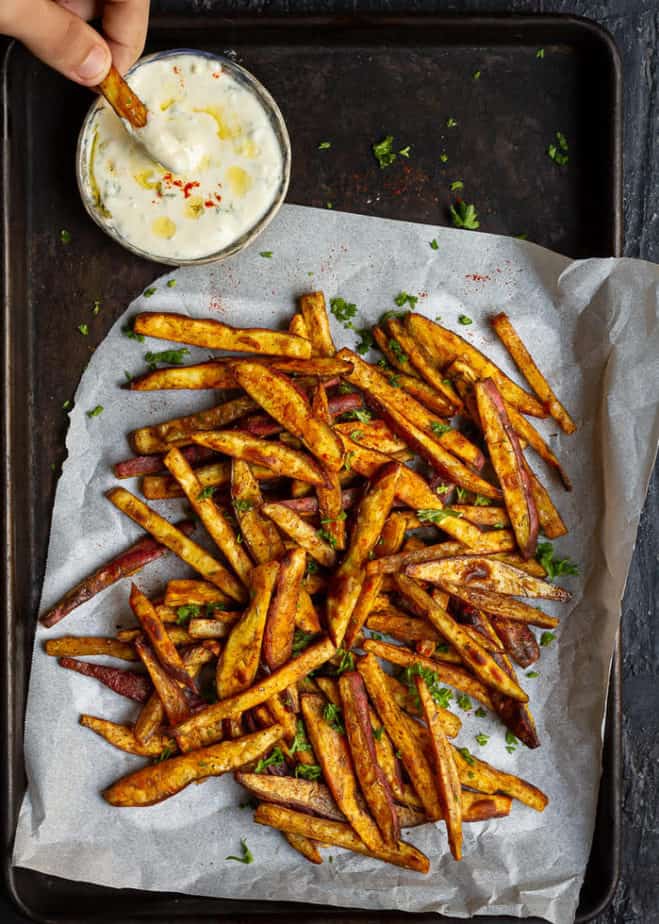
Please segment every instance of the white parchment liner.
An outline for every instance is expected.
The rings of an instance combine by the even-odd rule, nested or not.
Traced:
[[[154,282],[155,294],[137,298],[96,350],[79,383],[67,441],[68,455],[57,490],[41,609],[51,605],[71,585],[136,539],[141,531],[103,496],[114,483],[110,465],[130,454],[124,434],[135,427],[213,405],[213,393],[131,393],[118,389],[125,374],[143,371],[145,351],[167,348],[162,341],[133,342],[120,333],[127,319],[139,310],[171,310],[247,326],[284,326],[301,291],[318,288],[358,304],[356,328],[373,324],[401,289],[419,295],[418,310],[458,331],[519,380],[485,319],[504,309],[580,427],[576,436],[566,437],[552,421],[538,423],[575,482],[570,495],[533,459],[571,531],[555,547],[581,564],[581,576],[563,581],[575,594],[570,606],[551,609],[563,616],[557,642],[543,650],[536,679],[523,678],[537,722],[542,748],[506,753],[502,724],[457,709],[464,723],[458,742],[499,767],[520,774],[545,790],[552,800],[543,815],[515,802],[509,818],[465,826],[464,861],[452,861],[442,824],[413,829],[407,837],[431,858],[431,873],[423,876],[338,850],[319,868],[303,861],[277,832],[255,825],[239,804],[246,796],[231,777],[210,780],[152,808],[119,810],[104,803],[99,790],[144,762],[116,750],[77,724],[81,711],[123,722],[133,720],[138,708],[92,680],[61,669],[41,651],[45,638],[65,634],[105,634],[131,622],[126,581],[99,595],[52,630],[37,630],[26,720],[25,752],[29,787],[20,815],[13,864],[72,879],[114,886],[237,898],[283,899],[378,909],[540,916],[558,924],[572,921],[590,848],[600,773],[601,735],[608,675],[624,586],[659,432],[659,266],[623,259],[571,260],[528,243],[496,236],[288,206],[254,247],[224,264],[179,270]],[[190,573],[182,563],[171,559],[150,565],[137,582],[147,592],[157,590],[169,578]],[[224,858],[239,851],[240,838],[245,836],[256,862],[244,866]],[[331,319],[336,344],[354,346],[356,336]],[[172,519],[180,510],[179,502],[164,502],[156,507]],[[479,731],[492,736],[482,749],[473,738]],[[90,419],[85,412],[101,404],[104,413]],[[461,313],[474,319],[470,327],[457,324]],[[191,358],[203,359],[207,352],[191,348]]]

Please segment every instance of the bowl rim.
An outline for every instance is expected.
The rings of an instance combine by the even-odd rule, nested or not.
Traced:
[[[168,266],[201,265],[224,260],[245,249],[263,232],[276,216],[286,199],[290,182],[292,152],[289,133],[279,106],[267,88],[248,70],[226,55],[201,49],[175,48],[151,53],[138,59],[126,73],[126,78],[141,67],[154,61],[173,57],[192,56],[214,60],[230,73],[239,76],[260,101],[273,125],[282,157],[282,178],[277,193],[268,208],[255,224],[234,241],[220,250],[199,257],[189,258],[174,258],[155,254],[143,249],[129,241],[102,217],[93,202],[86,181],[86,157],[89,129],[96,115],[106,104],[102,96],[92,102],[84,118],[79,132],[76,150],[76,177],[79,194],[86,212],[92,219],[110,238],[130,252],[142,258]]]

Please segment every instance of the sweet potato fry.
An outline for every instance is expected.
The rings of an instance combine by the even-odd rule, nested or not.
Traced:
[[[164,472],[165,468],[162,454],[135,456],[117,463],[113,465],[113,472],[116,478],[121,479]],[[180,450],[191,465],[207,461],[216,456],[212,451],[200,446],[185,446]]]
[[[258,564],[281,558],[285,550],[280,536],[274,523],[260,512],[263,501],[258,482],[253,473],[251,466],[243,460],[233,459],[231,465],[231,499],[240,530],[253,557]]]
[[[318,535],[318,531],[288,507],[277,503],[267,503],[262,505],[261,511],[273,521],[285,534],[289,536],[314,559],[326,567],[333,567],[336,560],[336,554],[332,546]]]
[[[503,489],[505,503],[521,553],[525,559],[532,558],[535,553],[539,524],[538,515],[522,453],[517,436],[512,428],[501,397],[493,381],[488,379],[475,384],[475,389],[481,423],[493,466]]]
[[[531,493],[537,510],[540,527],[547,539],[554,539],[566,534],[568,531],[566,526],[553,503],[549,494],[524,459],[525,468],[529,479]]]
[[[506,409],[510,422],[520,441],[520,445],[524,442],[529,446],[542,458],[544,462],[558,474],[566,490],[572,490],[572,485],[570,479],[555,454],[532,424],[515,408],[506,402]]]
[[[571,598],[571,594],[562,588],[532,576],[500,560],[470,555],[464,555],[418,564],[407,566],[406,573],[417,580],[441,584],[456,583],[466,587],[508,595],[547,599],[564,602]]]
[[[165,593],[165,604],[169,607],[175,609],[180,606],[189,605],[204,606],[208,604],[220,603],[229,608],[235,607],[235,601],[214,585],[204,581],[176,579],[168,582]]]
[[[215,503],[212,497],[205,496],[204,490],[194,472],[178,449],[172,448],[165,457],[164,461],[167,468],[180,485],[192,507],[200,518],[207,531],[244,585],[248,585],[253,564],[242,546],[231,524],[220,508]]]
[[[321,842],[344,848],[379,859],[397,866],[424,873],[429,872],[429,863],[426,857],[414,847],[401,841],[393,849],[382,844],[375,850],[369,849],[348,824],[311,816],[282,807],[263,803],[257,808],[254,818],[256,823],[270,826],[289,833],[300,834]]]
[[[313,355],[321,357],[335,357],[336,350],[332,339],[324,295],[322,292],[312,292],[300,296],[299,305],[311,345]]]
[[[413,617],[391,608],[391,610],[381,610],[370,613],[366,621],[366,627],[375,632],[384,634],[403,642],[410,643],[420,640],[428,640],[436,644],[443,640],[437,631],[426,620]]]
[[[467,362],[481,379],[492,378],[505,399],[523,413],[538,417],[547,417],[547,412],[536,398],[518,386],[490,361],[476,348],[458,335],[419,314],[413,313],[406,318],[406,324],[412,336],[417,337],[423,341],[427,339],[433,344],[432,354],[437,356],[440,365],[446,366],[458,358]]]
[[[82,637],[65,636],[47,640],[45,644],[45,650],[48,655],[57,657],[64,656],[72,657],[79,656],[104,655],[127,661],[134,661],[139,660],[132,645],[114,638],[96,637],[91,636]]]
[[[390,318],[384,323],[390,338],[397,342],[398,347],[394,352],[402,351],[409,359],[412,366],[421,378],[447,399],[453,406],[457,413],[461,408],[462,403],[459,396],[452,385],[434,363],[431,355],[420,340],[411,335],[408,328],[398,318]]]
[[[196,685],[184,665],[180,655],[167,632],[153,605],[144,594],[143,595],[133,583],[131,587],[130,604],[133,611],[150,642],[161,665],[170,678],[196,692]],[[154,680],[154,686],[158,689],[157,685]]]
[[[466,588],[456,584],[446,583],[441,586],[450,594],[492,615],[501,616],[542,628],[556,628],[559,624],[560,620],[522,602],[506,595]]]
[[[275,725],[235,740],[225,741],[189,754],[177,756],[145,767],[120,779],[103,793],[104,798],[112,805],[124,807],[152,805],[176,794],[192,782],[211,776],[218,776],[262,757],[281,737],[282,731],[280,726]]]
[[[177,366],[165,368],[158,368],[132,379],[127,386],[130,390],[142,391],[180,389],[200,390],[209,389],[233,389],[237,387],[229,363],[230,359],[220,359],[184,366]]]
[[[115,747],[129,753],[145,757],[157,758],[163,754],[169,753],[173,754],[176,750],[176,742],[171,738],[164,735],[152,735],[147,742],[143,743],[138,741],[132,728],[127,725],[123,725],[89,715],[83,714],[80,718],[80,724],[90,729],[102,737]]]
[[[460,860],[462,856],[462,813],[461,786],[453,756],[453,751],[443,730],[436,706],[424,679],[416,676],[416,685],[429,734],[431,756],[436,774],[437,789],[443,816],[446,826],[451,853],[456,860]]]
[[[299,439],[307,448],[328,470],[338,472],[342,466],[344,454],[342,443],[326,422],[315,417],[307,400],[286,376],[257,363],[241,361],[234,364],[233,371],[238,382],[248,395],[287,430]]]
[[[303,835],[283,832],[285,838],[290,846],[312,863],[319,865],[323,863],[323,859],[315,843]]]
[[[306,552],[300,548],[295,548],[286,552],[280,563],[275,591],[268,611],[263,640],[263,656],[268,668],[272,670],[279,667],[291,658],[296,612],[307,560]]]
[[[429,669],[435,673],[440,681],[459,690],[476,699],[486,707],[492,709],[492,703],[489,692],[482,682],[463,669],[448,663],[436,661],[402,647],[374,640],[370,638],[364,642],[363,649],[401,667],[411,667],[416,664]]]
[[[457,503],[453,503],[451,506],[454,511],[471,522],[481,527],[496,528],[506,527],[510,525],[510,521],[507,512],[504,507],[492,506],[481,506],[469,504]]]
[[[193,441],[198,444],[207,446],[218,452],[270,469],[275,476],[295,478],[309,484],[316,485],[325,483],[325,476],[316,462],[304,453],[292,449],[280,443],[265,441],[241,431],[214,431],[194,434]],[[259,473],[255,472],[257,479]]]
[[[506,651],[520,667],[525,668],[536,662],[540,656],[540,650],[537,640],[528,625],[502,617],[492,616],[490,621],[495,632],[501,641]]]
[[[254,414],[244,419],[243,428],[254,435],[263,437],[277,434],[293,448],[302,448],[302,443],[289,433],[282,425],[266,414]],[[328,407],[331,420],[351,410],[362,407],[361,397],[355,393],[334,395],[328,402]],[[330,384],[325,381],[317,387],[322,387],[324,392]],[[294,380],[296,387],[302,379]],[[327,362],[330,360],[317,360],[317,362]]]
[[[109,72],[100,83],[97,88],[111,106],[119,118],[124,119],[135,129],[145,128],[148,120],[148,111],[144,104],[123,78],[115,66],[111,65]]]
[[[180,342],[213,349],[299,358],[309,358],[311,354],[310,342],[291,334],[258,328],[247,329],[235,328],[213,319],[193,319],[186,316],[172,313],[159,313],[145,312],[137,315],[133,327],[135,333],[176,342]]]
[[[235,774],[236,780],[258,799],[333,820],[345,821],[345,817],[336,804],[328,787],[324,783],[293,777],[281,777],[240,771]]]
[[[345,734],[339,731],[324,718],[324,710],[326,701],[323,697],[305,693],[301,698],[301,706],[309,738],[316,756],[323,770],[323,774],[337,804],[359,836],[370,849],[375,850],[382,845],[382,838],[377,826],[358,798],[359,790],[353,762]]]
[[[188,624],[188,632],[192,639],[222,639],[229,635],[234,624],[237,620],[238,614],[234,613],[232,620],[210,618],[202,617],[196,618],[191,618]]]
[[[538,811],[542,812],[549,802],[548,798],[541,790],[519,777],[503,772],[480,760],[471,754],[465,754],[463,749],[453,747],[454,758],[462,784],[485,793],[500,793],[512,797]]]
[[[341,644],[362,588],[365,576],[364,566],[375,546],[391,509],[397,486],[399,475],[403,468],[399,463],[389,462],[377,472],[360,504],[357,518],[350,539],[350,543],[346,556],[334,575],[327,599],[327,618],[330,634],[337,646]]]
[[[542,374],[505,313],[499,313],[491,319],[491,325],[508,351],[515,364],[547,411],[559,424],[565,433],[572,434],[576,429],[576,425],[565,408],[560,402]]]
[[[429,818],[433,820],[440,819],[442,811],[430,766],[418,739],[412,735],[402,712],[390,694],[384,674],[373,655],[368,654],[359,660],[358,670],[364,680],[368,692],[379,716],[398,751],[416,791]]]
[[[339,680],[339,688],[342,702],[345,731],[357,778],[363,795],[379,828],[384,842],[393,847],[400,838],[400,828],[396,814],[392,792],[382,769],[377,761],[373,731],[369,715],[368,700],[362,677],[359,673],[352,671],[343,674]]]
[[[512,802],[511,797],[495,794],[485,794],[462,790],[461,804],[462,818],[462,823],[471,823],[495,818],[509,816]],[[402,829],[427,823],[428,819],[420,807],[420,801],[411,787],[407,786],[406,793],[415,800],[415,807],[407,804],[397,806],[397,811]]]
[[[169,721],[173,725],[183,721],[190,716],[190,707],[182,689],[176,681],[165,671],[156,658],[151,648],[142,637],[138,637],[134,643],[137,652],[147,670],[156,691],[162,702]]]
[[[124,669],[109,667],[94,663],[80,661],[70,657],[60,657],[58,661],[59,666],[98,680],[114,692],[120,695],[141,703],[145,702],[151,694],[152,685],[148,677],[143,674]]]
[[[387,454],[391,454],[406,449],[406,445],[404,441],[393,433],[384,421],[377,419],[373,419],[364,422],[355,420],[341,422],[334,424],[334,429],[367,448],[371,448]]]
[[[309,340],[309,332],[303,315],[297,312],[292,315],[288,325],[288,331],[291,333]]]
[[[382,352],[387,362],[392,369],[398,372],[420,381],[419,373],[414,367],[411,362],[408,354],[404,352],[400,344],[391,337],[384,327],[378,324],[371,327],[371,332],[378,349]],[[444,397],[443,399],[449,407],[453,405]]]
[[[209,581],[217,586],[225,593],[241,603],[246,597],[244,588],[228,570],[201,547],[187,537],[174,526],[125,489],[118,487],[109,491],[106,496],[116,507],[149,532],[160,542],[172,551]]]
[[[258,406],[251,399],[244,396],[220,404],[207,410],[183,417],[176,418],[157,425],[140,428],[131,433],[129,439],[134,450],[139,454],[149,454],[166,452],[173,446],[184,446],[192,443],[192,434],[202,431],[213,431],[232,423],[255,410]]]
[[[427,546],[421,545],[419,549],[404,550],[399,553],[372,560],[367,564],[367,573],[373,573],[394,574],[414,565],[427,562],[433,562],[440,559],[452,557],[464,551],[464,547],[461,543],[448,541]],[[478,554],[487,550],[487,534],[481,532],[483,539],[482,543],[477,540],[468,552]],[[442,529],[444,525],[442,521]]]
[[[254,567],[251,577],[251,600],[241,619],[233,628],[218,662],[216,676],[217,697],[222,700],[244,691],[253,683],[259,664],[263,636],[268,610],[279,569],[277,561]]]
[[[342,504],[342,492],[338,471],[327,471],[327,486],[317,486],[316,490],[319,506],[319,512],[321,525],[330,537],[330,543],[334,549],[342,550],[345,546],[345,515]],[[313,392],[312,410],[315,417],[329,425],[332,423],[326,391],[319,384]]]
[[[165,545],[150,537],[143,537],[126,550],[83,580],[69,591],[52,607],[40,617],[41,624],[51,628],[76,608],[124,577],[136,574],[149,563],[168,554],[169,550]],[[187,537],[195,529],[191,520],[183,520],[176,524],[176,528]]]

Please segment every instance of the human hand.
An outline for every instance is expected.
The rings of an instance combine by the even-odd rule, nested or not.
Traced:
[[[149,0],[0,0],[0,31],[21,41],[33,54],[70,79],[85,86],[95,86],[106,76],[112,63],[123,74],[134,62],[143,50],[148,22]],[[86,23],[86,19],[102,17],[103,37]]]

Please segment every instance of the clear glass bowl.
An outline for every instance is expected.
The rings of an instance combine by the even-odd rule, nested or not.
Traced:
[[[105,103],[101,97],[92,104],[83,122],[79,135],[76,156],[76,172],[79,191],[86,210],[94,222],[110,237],[129,251],[141,257],[170,266],[195,265],[221,261],[239,252],[252,243],[275,217],[286,197],[290,178],[291,160],[291,145],[285,122],[277,104],[265,87],[248,71],[227,57],[200,50],[182,48],[155,53],[141,58],[127,73],[127,77],[136,70],[149,62],[182,55],[192,55],[213,61],[237,81],[250,89],[264,108],[279,144],[282,160],[282,175],[279,187],[271,204],[259,220],[240,237],[220,250],[200,257],[176,259],[152,253],[142,249],[121,235],[110,220],[100,213],[92,195],[89,179],[89,158],[93,134],[91,128],[94,116]]]

